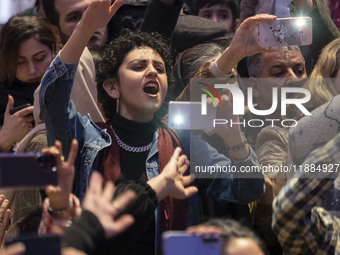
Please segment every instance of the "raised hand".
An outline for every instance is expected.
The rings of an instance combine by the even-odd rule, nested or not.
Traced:
[[[253,55],[260,52],[264,52],[270,50],[270,48],[262,48],[258,43],[258,22],[264,20],[275,20],[276,16],[265,14],[260,14],[255,16],[250,17],[241,23],[234,35],[229,47],[220,55],[216,61],[217,66],[223,73],[227,74],[237,65],[239,61],[245,57]]]
[[[269,50],[269,48],[265,48],[261,47],[258,43],[258,24],[260,21],[271,20],[275,20],[277,16],[265,14],[260,14],[248,18],[244,21],[241,24],[236,31],[234,36],[230,45],[230,49],[232,49],[240,54],[241,58],[253,55],[257,53],[262,52]]]
[[[111,0],[93,0],[88,8],[85,12],[73,33],[63,48],[60,53],[60,57],[63,62],[68,63],[74,63],[78,62],[81,55],[84,49],[88,43],[94,32],[103,27],[107,25],[107,24],[116,12],[123,4],[125,0],[116,0],[111,6]]]
[[[120,7],[124,4],[124,0],[117,0],[112,3],[114,4],[111,4],[111,0],[92,0],[91,4],[90,5],[85,12],[82,19],[81,18],[81,22],[88,30],[92,31],[92,34],[99,29],[107,25],[107,24]]]
[[[186,187],[195,180],[193,175],[184,176],[185,173],[189,165],[189,162],[185,154],[180,156],[181,148],[177,147],[174,152],[170,160],[164,168],[160,175],[148,181],[148,183],[155,191],[157,195],[159,200],[161,200],[165,197],[168,196],[180,199],[188,198],[198,191],[197,187],[192,186]]]
[[[75,172],[74,168],[74,164],[77,154],[78,146],[78,142],[75,140],[73,140],[71,146],[67,161],[64,160],[62,153],[62,144],[58,141],[55,142],[55,145],[45,149],[43,149],[43,153],[48,153],[56,157],[58,178],[58,186],[54,186],[50,185],[46,187],[46,193],[50,200],[50,207],[56,210],[68,208],[69,204],[69,197],[72,191],[74,176]]]
[[[87,210],[91,212],[96,216],[103,227],[107,238],[112,237],[122,232],[130,226],[134,221],[133,216],[126,214],[119,216],[122,211],[126,208],[135,197],[136,195],[132,190],[128,190],[112,201],[114,190],[114,184],[110,181],[106,182],[103,189],[103,178],[100,173],[94,171],[90,179],[89,187],[85,195],[83,203],[83,209]],[[117,215],[119,217],[117,220]]]
[[[24,138],[28,132],[32,129],[33,125],[33,106],[28,107],[21,110],[11,115],[9,110],[13,109],[14,104],[14,100],[12,96],[8,94],[8,101],[5,112],[4,117],[4,121],[3,126],[0,132],[0,152],[9,152],[12,148],[14,143],[18,142]]]

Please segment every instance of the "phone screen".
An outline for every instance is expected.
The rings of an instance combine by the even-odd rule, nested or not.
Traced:
[[[163,233],[163,255],[220,255],[221,249],[221,238],[204,239],[203,237],[196,235],[190,234],[184,231],[168,231]]]
[[[312,42],[312,19],[309,17],[297,17],[295,18],[286,18],[278,19],[270,21],[263,21],[259,22],[259,35],[258,39],[259,43],[262,47],[278,47],[292,45],[298,45],[296,46],[305,45],[310,45]]]
[[[57,175],[56,160],[54,156],[42,153],[37,153],[31,152],[29,153],[20,153],[16,154],[10,153],[0,153],[0,187],[44,187],[47,185],[57,185],[58,181]]]

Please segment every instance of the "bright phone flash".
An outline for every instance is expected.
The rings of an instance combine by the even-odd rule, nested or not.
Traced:
[[[183,119],[181,115],[179,115],[179,114],[175,116],[174,120],[175,124],[179,125],[183,123]]]
[[[301,19],[297,19],[295,23],[295,25],[299,28],[303,27],[304,26],[306,22],[305,19],[299,18]]]

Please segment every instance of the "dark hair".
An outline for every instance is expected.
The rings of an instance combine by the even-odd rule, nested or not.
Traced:
[[[4,26],[1,33],[0,38],[0,82],[8,82],[9,84],[15,79],[16,75],[17,64],[18,54],[19,44],[33,37],[34,38],[41,43],[45,45],[54,53],[56,52],[56,40],[55,35],[51,24],[47,22],[44,18],[34,15],[13,15]]]
[[[215,5],[219,5],[219,4],[228,6],[229,7],[231,11],[233,16],[233,20],[234,20],[240,17],[240,11],[238,2],[235,1],[237,0],[195,0],[194,5],[193,12],[194,10],[194,15],[198,15],[199,9],[203,8],[204,7],[210,7]]]
[[[236,221],[231,219],[212,219],[202,224],[204,225],[211,226],[215,226],[221,229],[222,231],[221,238],[222,236],[222,243],[223,247],[224,247],[228,246],[230,241],[235,238],[248,238],[253,240],[261,249],[266,255],[267,251],[263,243],[262,242],[252,230]]]
[[[46,16],[46,19],[52,24],[60,28],[59,23],[59,13],[56,11],[55,6],[55,1],[53,0],[41,0],[42,2],[42,6],[40,6],[41,9],[42,7]]]
[[[160,35],[156,33],[148,33],[137,31],[132,32],[129,30],[123,30],[119,37],[118,37],[107,45],[102,55],[102,59],[97,62],[96,69],[96,76],[98,95],[98,100],[103,104],[103,108],[106,118],[111,119],[116,113],[116,100],[110,97],[103,88],[104,81],[111,78],[116,78],[119,82],[118,70],[125,57],[131,50],[145,46],[154,49],[162,58],[164,62],[168,79],[169,80],[171,76],[171,51],[167,40],[166,40]]]

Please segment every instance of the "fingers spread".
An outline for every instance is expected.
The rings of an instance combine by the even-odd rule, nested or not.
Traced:
[[[110,237],[112,237],[119,233],[123,232],[125,230],[134,223],[134,218],[130,215],[125,214],[121,216],[120,216],[118,220],[111,224],[110,231],[108,231],[106,232],[107,238]]]
[[[192,174],[188,176],[184,176],[182,179],[182,182],[183,186],[187,186],[192,183],[195,179],[195,176]]]
[[[100,173],[99,173],[96,171],[94,171],[91,176],[89,186],[89,192],[93,192],[95,194],[101,194],[101,191],[103,183],[103,178]]]
[[[179,147],[177,147],[174,152],[171,159],[176,159],[177,160],[181,152],[181,148]]]
[[[120,215],[118,214],[125,210],[128,205],[134,200],[136,196],[135,192],[131,190],[128,190],[122,194],[115,199],[112,204],[115,209],[116,213],[115,212],[114,216]]]
[[[111,201],[113,196],[114,190],[114,186],[113,182],[109,181],[108,180],[105,184],[104,191],[103,189],[102,197],[107,201]]]
[[[193,195],[198,192],[198,191],[197,187],[191,186],[189,188],[188,186],[185,190],[185,196],[188,198],[192,196]]]

